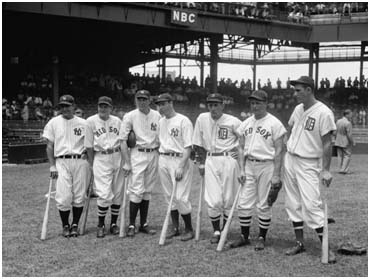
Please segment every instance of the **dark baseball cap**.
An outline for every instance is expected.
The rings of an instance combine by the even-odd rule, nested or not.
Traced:
[[[106,96],[103,96],[99,98],[98,101],[98,105],[103,104],[110,105],[108,106],[113,106],[112,104],[112,100],[111,98]]]
[[[64,95],[60,97],[58,105],[68,105],[70,106],[74,104],[74,98],[70,95]]]
[[[208,103],[223,103],[224,99],[222,95],[218,93],[213,93],[209,95],[208,94],[206,101]]]
[[[313,90],[314,86],[314,81],[311,77],[307,76],[302,76],[298,79],[296,80],[292,80],[291,79],[290,84],[294,86],[297,84],[301,84],[306,85],[312,88]]]
[[[160,94],[155,101],[156,105],[157,104],[161,102],[168,102],[173,101],[173,97],[168,93],[162,93],[164,94]]]
[[[247,98],[249,99],[253,99],[261,101],[266,102],[268,98],[268,94],[263,90],[255,90],[257,91],[253,91],[251,95]]]
[[[136,98],[143,98],[150,99],[150,92],[146,90],[138,90],[135,95]]]

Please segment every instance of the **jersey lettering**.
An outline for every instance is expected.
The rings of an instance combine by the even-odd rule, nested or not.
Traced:
[[[308,118],[306,121],[304,130],[312,131],[314,129],[315,123],[316,122],[315,118],[309,117]]]
[[[247,135],[252,134],[253,130],[253,128],[251,127],[247,129],[246,129],[244,133],[245,136],[249,136]]]
[[[110,126],[109,128],[109,132],[112,133],[116,134],[117,136],[119,133],[119,132],[117,128]]]
[[[179,133],[179,130],[176,128],[177,129],[173,128],[172,127],[170,135],[174,137],[178,137]]]
[[[81,128],[75,128],[74,130],[74,134],[78,136],[81,136],[82,131]]]
[[[226,128],[220,128],[218,132],[218,138],[221,139],[227,139],[228,137],[228,129]]]
[[[262,126],[258,126],[256,130],[256,133],[258,133],[266,139],[268,139],[269,136],[272,136],[272,134],[265,129],[262,128]]]
[[[156,131],[157,129],[157,124],[153,123],[151,123],[151,129],[152,131]]]

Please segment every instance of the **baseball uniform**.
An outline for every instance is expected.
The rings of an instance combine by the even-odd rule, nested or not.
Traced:
[[[196,121],[193,137],[193,144],[201,147],[205,149],[207,153],[205,164],[205,200],[208,205],[208,213],[212,222],[219,222],[222,214],[223,214],[226,220],[233,203],[238,185],[239,167],[238,161],[231,156],[231,152],[237,152],[239,143],[237,129],[242,122],[236,117],[223,113],[221,117],[216,121],[212,119],[211,114],[208,112],[199,115]]]

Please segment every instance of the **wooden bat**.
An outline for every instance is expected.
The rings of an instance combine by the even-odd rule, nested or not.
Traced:
[[[164,245],[168,228],[171,211],[173,201],[177,188],[177,181],[176,181],[173,189],[168,207],[166,215],[162,229],[159,241],[159,245]]]
[[[49,210],[51,196],[51,192],[53,180],[51,177],[50,179],[48,193],[47,201],[43,221],[41,235],[41,240],[45,240],[46,239],[47,229],[48,220]]]
[[[322,253],[321,262],[324,264],[328,264],[329,245],[328,228],[328,212],[327,203],[325,199],[324,204],[324,223],[322,241]]]
[[[129,177],[127,176],[124,181],[124,186],[122,202],[120,213],[121,214],[120,223],[120,228],[119,237],[121,237],[122,238],[126,236],[126,210],[127,200],[126,195],[127,197],[127,192]]]
[[[240,184],[236,195],[231,209],[225,226],[221,233],[220,239],[218,245],[216,249],[216,251],[222,251],[223,248],[227,237],[228,232],[232,219],[233,214],[235,210],[235,208],[239,199],[240,192],[243,184]]]
[[[202,177],[202,181],[200,191],[199,197],[198,208],[197,218],[196,225],[195,240],[198,241],[200,236],[201,219],[202,215],[202,204],[204,192],[204,177]]]
[[[91,175],[91,179],[88,187],[87,194],[87,199],[85,203],[84,210],[84,214],[82,217],[82,221],[81,219],[82,225],[80,231],[80,235],[84,235],[86,227],[87,220],[89,208],[90,200],[91,199],[90,196],[92,192],[93,183],[94,179],[93,180],[93,175]]]

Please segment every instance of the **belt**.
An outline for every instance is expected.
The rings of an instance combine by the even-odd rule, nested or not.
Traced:
[[[121,150],[120,147],[115,147],[117,148],[110,148],[106,150],[99,152],[102,154],[106,154],[104,155],[111,154],[112,154]]]
[[[164,153],[160,153],[160,155],[175,157],[182,157],[183,155],[182,153],[168,152]]]
[[[158,149],[156,148],[138,148],[138,151],[141,152],[148,152],[146,153],[152,152]]]
[[[81,155],[76,154],[74,155],[65,155],[59,156],[56,158],[69,159],[79,159],[81,158],[83,154]]]
[[[229,152],[214,152],[216,153],[207,152],[207,156],[228,156],[229,154]]]
[[[254,162],[267,162],[267,160],[261,160],[249,157],[246,157],[246,160]]]

